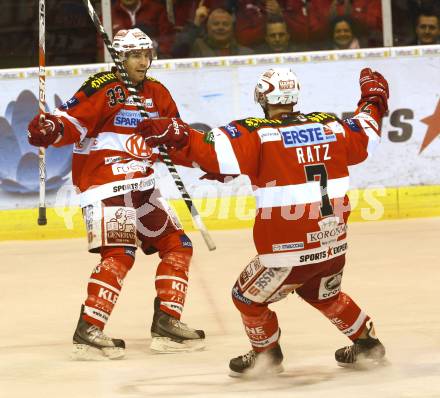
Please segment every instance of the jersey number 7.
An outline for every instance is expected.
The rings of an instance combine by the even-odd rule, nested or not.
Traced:
[[[305,170],[306,178],[308,182],[315,182],[318,176],[319,180],[321,194],[321,201],[320,212],[322,217],[333,215],[333,207],[331,203],[327,192],[328,184],[328,176],[326,168],[324,164],[316,164],[312,165],[308,165],[304,166]]]

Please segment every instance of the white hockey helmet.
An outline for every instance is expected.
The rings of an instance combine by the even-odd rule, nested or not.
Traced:
[[[118,52],[121,59],[125,58],[127,53],[134,50],[150,50],[151,58],[152,60],[154,50],[153,41],[144,32],[137,28],[132,29],[124,30],[119,30],[114,37],[113,41],[112,46],[116,52]]]
[[[254,95],[255,101],[261,105],[263,109],[266,109],[267,104],[290,104],[294,105],[297,103],[299,94],[300,86],[296,74],[287,68],[272,68],[263,73],[260,77],[255,88]]]

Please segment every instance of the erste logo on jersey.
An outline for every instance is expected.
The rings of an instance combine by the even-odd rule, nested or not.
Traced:
[[[325,130],[323,125],[318,123],[311,123],[298,126],[281,127],[279,130],[281,132],[283,143],[286,148],[291,147],[298,147],[303,146],[320,144],[329,142],[336,141],[336,136],[331,131]]]
[[[125,147],[127,152],[133,156],[139,158],[150,158],[152,154],[152,149],[146,144],[144,139],[141,135],[133,134],[126,140]]]
[[[140,113],[137,111],[131,110],[127,110],[121,109],[115,116],[114,121],[114,125],[119,127],[123,127],[132,128],[137,126],[138,122],[142,119]]]

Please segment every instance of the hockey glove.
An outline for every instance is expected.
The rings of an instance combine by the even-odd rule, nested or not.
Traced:
[[[44,118],[37,114],[31,121],[28,126],[28,140],[31,145],[39,147],[44,147],[46,148],[50,145],[57,142],[62,138],[64,130],[64,126],[61,120],[57,117],[48,113],[44,113]]]
[[[360,74],[360,78],[361,98],[358,103],[358,106],[363,103],[374,103],[377,107],[382,116],[388,111],[388,107],[389,89],[387,81],[379,72],[374,72],[369,68],[363,68]]]
[[[189,125],[184,122],[179,118],[157,118],[153,119],[145,119],[140,121],[137,127],[138,133],[143,136],[147,145],[151,147],[156,147],[162,144],[174,148],[179,149],[183,147],[187,144],[189,137]]]

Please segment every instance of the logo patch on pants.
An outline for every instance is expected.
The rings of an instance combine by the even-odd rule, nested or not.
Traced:
[[[340,292],[341,288],[342,274],[344,273],[341,271],[337,273],[329,276],[321,278],[319,290],[319,294],[318,298],[321,300],[327,299],[336,295]]]
[[[136,214],[134,209],[119,207],[105,207],[104,210],[105,234],[105,245],[127,245],[136,246]]]

